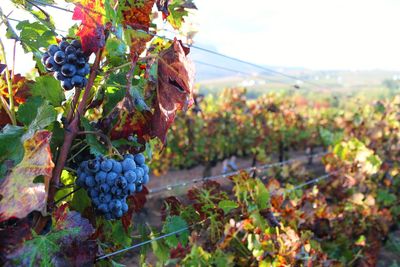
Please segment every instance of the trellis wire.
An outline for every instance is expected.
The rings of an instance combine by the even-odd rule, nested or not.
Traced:
[[[180,187],[186,186],[200,182],[210,180],[216,180],[221,178],[225,178],[234,175],[239,174],[241,171],[250,172],[258,170],[262,170],[274,167],[286,165],[302,159],[307,159],[311,157],[317,157],[326,155],[329,152],[318,153],[309,155],[305,155],[281,162],[271,163],[259,166],[254,166],[226,173],[213,176],[203,177],[199,177],[192,180],[174,184],[171,184],[157,188],[153,189],[149,189],[149,194],[153,194],[167,190],[169,191],[175,188]]]
[[[204,222],[206,219],[201,221],[193,224],[189,226],[184,227],[176,231],[153,238],[136,244],[132,246],[103,255],[96,258],[96,261],[108,258],[127,251],[131,250],[135,248],[141,247],[145,245],[165,238],[175,234],[180,233],[184,231],[189,230],[189,228]],[[323,180],[327,180],[329,178],[337,172],[333,172],[333,173],[326,174],[313,179],[306,182],[302,184],[298,185],[291,189],[285,190],[284,194],[285,193],[289,193],[293,191],[304,187],[311,184],[318,183]]]
[[[244,64],[257,68],[264,71],[264,73],[270,73],[282,76],[296,81],[300,81],[316,87],[322,87],[315,83],[287,74],[271,69],[255,63],[237,58],[205,48],[195,45],[189,44],[185,44],[188,46],[195,49],[212,54]],[[48,6],[57,9],[72,13],[74,12],[66,8],[61,7],[43,2],[38,0],[32,0],[29,2],[44,6]],[[138,32],[142,32],[149,35],[171,41],[173,41],[173,39],[153,33],[142,30],[132,29]],[[106,15],[96,11],[92,10],[80,5],[80,7],[89,11],[105,16]]]

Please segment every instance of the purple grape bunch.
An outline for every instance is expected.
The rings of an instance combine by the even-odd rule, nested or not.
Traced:
[[[84,54],[80,40],[74,40],[70,43],[64,39],[57,45],[50,45],[47,50],[42,56],[41,61],[47,71],[54,72],[54,77],[61,82],[61,86],[66,90],[72,90],[74,87],[81,88],[86,87],[87,81],[86,75],[90,73],[90,68],[87,57]]]
[[[142,191],[143,185],[149,183],[149,168],[145,163],[145,156],[140,153],[135,155],[129,154],[124,155],[124,159],[119,161],[99,156],[92,160],[85,161],[81,163],[77,171],[77,175],[76,184],[86,189],[88,194],[91,199],[92,203],[98,212],[104,215],[107,220],[118,219],[122,217],[128,210],[128,206],[125,199],[136,192]]]

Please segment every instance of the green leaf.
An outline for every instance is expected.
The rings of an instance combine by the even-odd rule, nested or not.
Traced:
[[[264,184],[258,179],[256,181],[255,193],[256,191],[256,199],[255,199],[259,208],[260,209],[264,209],[269,207],[270,194],[269,193]]]
[[[86,134],[86,139],[88,146],[89,144],[91,154],[95,155],[95,156],[99,155],[103,155],[107,154],[107,150],[103,144],[99,142],[96,135],[92,134]],[[90,124],[89,120],[86,118],[82,117],[81,120],[81,122],[86,132],[87,131],[93,131],[95,130]]]
[[[106,100],[106,102],[103,108],[104,109],[103,114],[105,115],[111,112],[112,109],[116,106],[118,102],[122,100],[125,94],[126,90],[126,89],[116,87],[112,86],[108,86],[105,92]]]
[[[229,200],[223,200],[218,203],[218,207],[222,209],[226,215],[228,213],[233,209],[234,209],[238,207],[238,204],[233,201]]]
[[[49,125],[56,120],[57,114],[53,106],[49,105],[46,101],[37,109],[37,113],[35,119],[30,123],[28,127],[30,131],[34,132],[38,130],[43,129]]]
[[[34,120],[37,114],[37,111],[42,104],[43,106],[44,100],[40,97],[34,97],[30,98],[23,104],[18,107],[17,118],[17,120],[27,126]]]
[[[378,189],[377,196],[377,201],[385,206],[389,206],[395,203],[397,199],[396,195],[393,194],[388,191],[389,190],[383,189]]]
[[[121,62],[125,59],[126,55],[126,51],[127,47],[125,43],[121,40],[116,38],[109,38],[107,41],[106,46],[107,58],[109,62],[112,66],[117,66],[121,65]]]
[[[31,92],[33,96],[39,96],[49,101],[54,107],[58,107],[61,106],[61,102],[65,100],[65,98],[63,90],[61,87],[60,82],[50,76],[41,76],[37,78],[36,79],[36,80],[32,87],[32,88]]]
[[[75,210],[80,211],[78,212],[83,213],[85,209],[91,205],[91,201],[86,191],[82,188],[74,193],[72,199],[71,203],[71,207]]]
[[[5,160],[12,160],[14,165],[18,164],[22,160],[24,153],[23,145],[21,139],[24,133],[24,128],[17,126],[6,125],[0,134],[0,161],[1,165],[0,178],[4,178],[7,168],[4,163]]]
[[[161,241],[155,241],[151,243],[153,254],[157,257],[158,261],[162,263],[167,261],[169,257],[170,253],[170,249]],[[155,237],[153,231],[151,234],[151,238],[153,238]]]
[[[171,217],[167,217],[166,221],[163,227],[162,232],[165,234],[169,234],[183,229],[188,227],[188,226],[185,220],[184,220],[179,216],[169,216]],[[180,242],[182,246],[186,246],[186,245],[188,241],[189,233],[188,229],[186,229],[176,234],[166,237],[165,240],[167,245],[172,248],[176,248]]]
[[[69,185],[74,184],[74,175],[73,175],[69,172],[65,170],[62,171],[61,179],[61,183],[65,185]],[[74,190],[74,186],[69,186],[71,187],[66,187],[59,190],[57,192],[55,196],[55,200],[56,202],[60,199],[69,194]],[[71,195],[66,198],[63,200],[68,202],[73,200],[73,195]]]

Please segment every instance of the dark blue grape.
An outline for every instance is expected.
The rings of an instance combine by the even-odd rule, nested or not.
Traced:
[[[75,182],[76,184],[77,185],[81,187],[84,187],[86,185],[85,182],[86,175],[85,173],[81,173],[78,177]]]
[[[47,60],[50,56],[51,55],[47,52],[45,52],[42,56],[41,61],[43,65],[45,65]]]
[[[100,205],[101,204],[99,198],[97,197],[93,198],[92,197],[92,202],[96,207]]]
[[[129,157],[125,158],[122,162],[122,168],[124,172],[131,171],[135,169],[136,168],[136,164],[134,160],[131,158],[127,158]]]
[[[109,211],[108,204],[104,203],[103,203],[98,206],[98,210],[102,211],[104,213],[108,213]]]
[[[68,54],[66,57],[65,61],[70,64],[76,64],[77,60],[77,59],[76,55],[72,53],[73,54]]]
[[[61,72],[57,71],[53,73],[54,78],[55,78],[60,81],[64,81],[66,78],[67,77],[63,76]]]
[[[84,68],[81,68],[77,69],[75,76],[76,75],[78,75],[83,77],[86,76],[86,69]]]
[[[141,165],[143,165],[145,163],[145,159],[144,155],[140,153],[141,154],[138,154],[134,156],[134,161],[135,159],[136,164]]]
[[[54,61],[53,57],[49,57],[49,59],[48,57],[45,63],[45,66],[48,72],[49,70],[50,72],[59,70],[59,65]]]
[[[120,210],[116,210],[114,213],[114,214],[117,218],[121,218],[123,216],[123,212],[120,208]]]
[[[113,166],[112,161],[113,160],[106,160],[102,162],[101,163],[101,169],[106,172],[112,171],[111,170]]]
[[[100,162],[97,160],[91,160],[87,162],[89,163],[88,164],[86,170],[87,168],[88,172],[96,173],[97,172],[100,170]]]
[[[65,78],[65,79],[61,81],[61,85],[63,89],[68,91],[69,90],[73,89],[72,82],[71,84],[71,79],[67,78]]]
[[[87,84],[88,81],[87,78],[83,78],[83,84],[82,88],[85,88]]]
[[[86,176],[85,181],[86,186],[90,187],[94,187],[96,184],[95,180],[93,176]]]
[[[133,194],[136,190],[136,185],[133,183],[129,183],[125,189],[124,188],[124,193],[127,193],[125,194],[129,195]]]
[[[77,57],[85,57],[84,52],[83,53],[82,49],[77,49],[76,53]]]
[[[116,173],[121,173],[122,171],[122,167],[121,163],[115,160],[112,160],[113,166],[112,171]]]
[[[100,185],[100,191],[104,193],[108,193],[110,190],[110,186],[108,184],[104,183]]]
[[[108,203],[110,202],[112,198],[110,194],[102,193],[100,193],[99,196],[99,201],[102,203]]]
[[[127,181],[124,176],[119,176],[115,181],[115,185],[120,188],[122,189],[126,187],[127,185]]]
[[[58,50],[59,52],[59,47],[56,45],[50,45],[48,48],[48,52],[52,57]]]
[[[142,168],[139,167],[134,170],[138,179],[139,179],[143,178],[144,172]]]
[[[143,186],[144,185],[140,184],[136,186],[136,192],[141,192],[143,190]]]
[[[86,170],[85,169],[87,166],[87,161],[83,161],[82,163],[81,161],[80,167],[82,170]]]
[[[112,186],[110,190],[112,191],[110,192],[114,195],[118,195],[117,194],[118,187],[116,186]]]
[[[112,213],[108,212],[109,213],[104,214],[104,216],[106,220],[110,220],[114,219],[114,217]]]
[[[149,174],[149,170],[150,171],[148,166],[145,164],[140,167],[144,170],[145,175],[146,174]]]
[[[124,157],[125,160],[127,158],[134,159],[134,156],[131,154],[125,154]]]
[[[61,41],[59,44],[59,48],[61,51],[65,51],[66,47],[70,46],[68,45],[70,44],[66,41]]]
[[[84,84],[84,80],[83,82],[84,78],[83,77],[78,75],[74,75],[71,80],[72,85],[79,88],[82,88]]]
[[[100,171],[96,173],[95,178],[95,179],[98,184],[102,184],[106,182],[107,177],[107,173],[103,171]]]
[[[86,62],[85,58],[81,57],[77,59],[76,64],[78,68],[82,68],[85,67]]]
[[[128,211],[128,207],[127,203],[123,202],[125,203],[122,203],[122,208],[121,209],[123,213],[126,213]]]
[[[116,180],[118,176],[119,175],[113,172],[111,172],[107,174],[106,181],[109,186],[113,186],[115,184],[115,180]]]
[[[150,180],[149,175],[145,174],[147,175],[144,175],[142,183],[145,184],[147,184],[149,181]]]
[[[134,171],[130,170],[126,172],[125,171],[124,175],[128,183],[132,183],[136,182],[137,178],[136,173]]]
[[[113,199],[114,205],[113,210],[120,210],[122,208],[122,204],[120,200],[116,199],[114,201]]]
[[[70,45],[68,46],[67,46],[65,50],[65,54],[69,55],[70,54],[75,54],[76,52],[76,48],[74,46]]]
[[[76,71],[76,67],[74,65],[70,64],[64,64],[61,68],[61,72],[64,76],[69,77],[71,77],[75,75]]]
[[[58,51],[54,54],[53,58],[54,60],[57,64],[61,64],[61,65],[65,63],[66,57],[65,53],[62,51]]]
[[[71,43],[71,45],[75,47],[77,49],[83,48],[82,47],[81,42],[78,40],[72,40]]]
[[[91,189],[89,190],[89,194],[92,199],[98,197],[99,195],[99,194],[98,190],[97,190],[93,188],[94,189]]]

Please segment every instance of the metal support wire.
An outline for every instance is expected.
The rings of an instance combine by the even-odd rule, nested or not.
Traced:
[[[120,250],[115,251],[111,253],[100,256],[96,258],[96,261],[102,260],[130,250],[146,245],[155,241],[157,241],[175,234],[181,233],[181,232],[189,230],[189,228],[202,223],[208,219],[209,218],[206,219],[201,221],[191,225],[191,226],[184,227],[176,231],[156,237],[157,238],[150,239]],[[289,193],[293,191],[304,187],[308,185],[318,183],[321,181],[326,180],[331,177],[334,174],[338,172],[334,172],[332,173],[323,175],[308,181],[302,184],[295,186],[293,189],[285,190],[285,193]]]
[[[317,87],[321,87],[322,86],[301,78],[283,73],[263,66],[249,61],[244,60],[231,56],[221,53],[205,48],[196,45],[186,44],[188,46],[195,49],[222,57],[244,64],[248,65],[261,70],[265,73],[270,73],[291,79],[296,81],[300,81],[307,84]],[[31,0],[31,2],[39,5],[46,6],[72,13],[74,11],[64,8],[54,5],[43,2],[39,0]],[[166,40],[173,41],[173,39],[158,35],[157,34],[142,30],[132,29],[138,32],[142,32],[149,35],[156,37],[162,38]],[[80,5],[81,8],[85,9],[90,12],[99,14],[105,16],[105,14],[90,9]]]
[[[239,174],[241,171],[250,172],[258,170],[263,170],[268,169],[274,167],[286,165],[294,162],[300,160],[308,159],[310,156],[315,157],[323,156],[329,153],[328,152],[318,153],[311,155],[305,155],[301,156],[288,160],[280,162],[272,163],[259,166],[255,166],[242,169],[235,171],[222,174],[213,176],[203,177],[199,177],[188,181],[180,182],[182,183],[171,184],[153,189],[149,189],[149,195],[161,192],[167,190],[169,191],[175,188],[187,186],[191,184],[194,184],[199,182],[203,182],[209,180],[216,180],[222,178],[226,178],[230,176]]]

